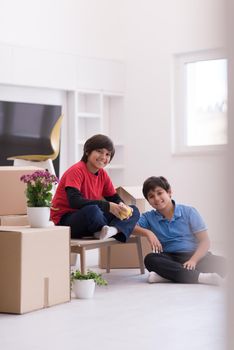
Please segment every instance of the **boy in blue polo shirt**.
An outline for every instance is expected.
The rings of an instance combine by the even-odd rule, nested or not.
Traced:
[[[175,203],[171,198],[171,187],[166,178],[161,177],[151,177],[146,180],[143,185],[143,195],[154,209],[142,214],[134,230],[134,234],[138,234],[146,237],[152,247],[153,253],[148,254],[145,258],[145,265],[150,273],[148,280],[150,283],[167,281],[172,281],[178,283],[194,283],[219,284],[226,273],[225,268],[226,263],[224,258],[220,256],[214,255],[209,251],[210,243],[206,226],[202,218],[196,209],[192,207]]]

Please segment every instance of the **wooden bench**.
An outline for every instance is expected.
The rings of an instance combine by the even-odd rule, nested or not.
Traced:
[[[139,265],[141,274],[145,274],[144,267],[141,240],[140,236],[134,236],[134,235],[130,237],[126,243],[122,243],[118,241],[113,238],[110,238],[106,240],[90,239],[82,239],[76,240],[72,239],[71,242],[71,253],[75,253],[80,255],[80,267],[81,273],[85,273],[87,271],[86,264],[86,250],[94,249],[103,247],[107,247],[107,261],[106,270],[109,274],[110,270],[111,254],[111,246],[114,245],[118,244],[118,245],[122,244],[126,245],[127,244],[136,244],[137,251],[139,260]]]

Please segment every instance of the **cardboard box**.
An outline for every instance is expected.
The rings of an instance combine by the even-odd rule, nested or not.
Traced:
[[[25,226],[29,225],[28,216],[26,215],[8,215],[6,216],[0,216],[0,226]]]
[[[131,205],[135,205],[139,209],[140,213],[143,213],[146,209],[146,201],[143,195],[142,190],[142,186],[127,186],[121,187],[116,188],[116,191],[126,204]]]
[[[21,180],[20,182],[20,177],[25,174],[30,174],[38,170],[42,170],[41,168],[29,166],[29,167],[5,166],[0,166],[0,195],[1,199],[0,204],[0,215],[9,215],[26,214],[26,206],[27,200],[25,194],[25,190],[26,186]]]
[[[137,253],[136,244],[128,244],[126,245],[122,244],[119,246],[111,246],[111,259],[110,268],[139,268],[139,261]],[[119,195],[123,200],[126,204],[131,205],[129,204],[136,205],[142,214],[146,209],[146,201],[142,193],[142,187],[139,186],[135,187],[127,186],[125,187],[118,187],[116,190]],[[104,248],[100,248],[99,261],[99,268],[106,268],[107,255],[107,251],[106,247],[102,247]],[[152,251],[150,245],[145,237],[141,237],[143,257]]]
[[[57,226],[46,228],[37,228],[6,226],[0,226],[0,278],[1,282],[0,295],[0,312],[20,314],[62,303],[70,301],[70,227]]]

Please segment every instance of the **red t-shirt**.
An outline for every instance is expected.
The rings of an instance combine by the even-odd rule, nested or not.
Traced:
[[[69,212],[74,212],[78,210],[70,208],[65,189],[67,187],[72,187],[77,189],[82,193],[83,198],[91,200],[100,200],[104,197],[113,196],[116,192],[110,178],[104,169],[99,169],[96,175],[92,173],[88,170],[87,165],[83,161],[79,161],[79,162],[70,167],[63,175],[59,183],[55,194],[52,201],[51,214],[51,220],[57,225],[63,215]]]

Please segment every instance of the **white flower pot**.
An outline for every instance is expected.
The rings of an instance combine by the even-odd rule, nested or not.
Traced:
[[[73,291],[76,297],[76,298],[85,299],[89,299],[93,297],[95,289],[95,283],[93,279],[90,279],[86,280],[74,280],[73,283]]]
[[[30,226],[34,228],[41,228],[51,226],[51,224],[49,220],[50,218],[50,208],[48,207],[27,207],[27,213]]]

